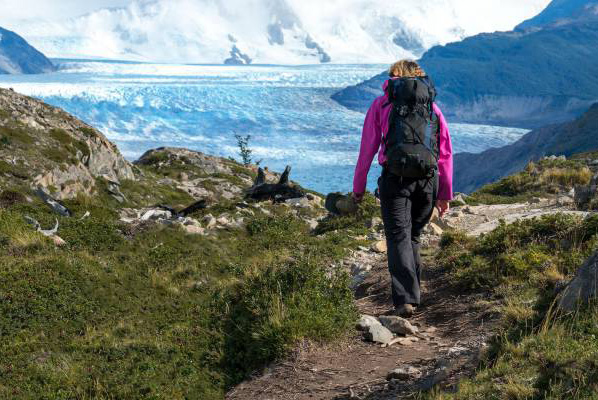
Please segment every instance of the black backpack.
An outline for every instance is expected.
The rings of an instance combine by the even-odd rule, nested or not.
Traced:
[[[411,77],[388,80],[387,95],[392,109],[389,116],[389,129],[384,139],[387,161],[385,168],[393,175],[410,178],[421,179],[434,177],[436,173],[439,154],[439,134],[440,126],[438,118],[433,109],[433,105],[436,95],[436,91],[432,82],[428,77]]]

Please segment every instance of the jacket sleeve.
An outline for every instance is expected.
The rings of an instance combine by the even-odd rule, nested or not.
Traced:
[[[438,116],[440,125],[439,146],[439,159],[438,164],[439,178],[439,182],[437,199],[442,200],[453,200],[453,153],[451,139],[448,124],[441,111],[435,104],[434,106],[434,110]]]
[[[353,193],[362,195],[365,191],[367,183],[367,176],[371,166],[374,157],[377,153],[380,147],[382,134],[380,120],[380,109],[378,101],[374,101],[367,113],[365,119],[362,134],[360,150],[359,156],[355,170],[353,185]]]

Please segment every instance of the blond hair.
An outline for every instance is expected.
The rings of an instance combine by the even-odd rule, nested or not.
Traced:
[[[421,77],[426,76],[425,71],[420,67],[418,63],[412,60],[400,60],[391,65],[389,69],[389,75],[392,77]]]

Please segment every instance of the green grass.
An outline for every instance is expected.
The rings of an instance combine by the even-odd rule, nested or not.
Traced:
[[[502,179],[497,182],[486,185],[466,199],[467,203],[472,205],[481,204],[507,204],[528,201],[534,197],[540,197],[568,191],[576,186],[589,184],[592,174],[591,170],[582,162],[578,160],[550,160],[546,159],[536,163],[529,163],[523,171]]]
[[[585,219],[561,214],[522,221],[509,225],[504,224],[480,239],[473,239],[457,231],[443,235],[438,261],[448,270],[452,280],[465,289],[491,292],[496,300],[496,306],[502,317],[502,326],[475,376],[461,383],[457,392],[451,394],[438,391],[422,396],[431,399],[589,399],[598,398],[597,372],[598,358],[598,306],[594,304],[581,308],[575,315],[561,315],[554,310],[555,288],[558,283],[570,278],[588,256],[598,249],[598,215]]]
[[[68,244],[58,248],[26,223],[23,215],[34,217],[46,228],[53,226],[56,217],[36,199],[32,203],[8,202],[0,212],[0,398],[22,399],[35,398],[60,399],[83,398],[220,399],[229,387],[273,360],[284,356],[301,340],[324,341],[338,338],[350,329],[356,316],[347,275],[328,271],[327,267],[341,258],[356,244],[343,232],[327,234],[323,239],[309,235],[306,224],[292,216],[272,217],[257,215],[248,219],[246,230],[219,231],[218,236],[186,235],[181,228],[150,224],[134,233],[121,224],[110,204],[99,197],[80,196],[66,203],[75,214],[72,218],[58,217],[60,224],[59,234]],[[91,217],[80,220],[85,211],[91,211]],[[281,216],[285,207],[276,205]]]

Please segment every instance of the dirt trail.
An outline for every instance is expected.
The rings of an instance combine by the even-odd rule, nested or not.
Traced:
[[[462,377],[472,373],[476,366],[480,353],[495,330],[497,316],[492,310],[497,301],[482,293],[462,293],[448,282],[446,273],[434,265],[433,252],[438,238],[428,237],[430,244],[424,251],[423,257],[425,266],[422,279],[422,304],[411,321],[428,337],[415,338],[416,342],[406,345],[395,344],[387,347],[365,341],[362,334],[357,332],[347,340],[322,347],[305,345],[297,350],[294,356],[285,361],[273,365],[260,375],[237,386],[226,397],[230,400],[258,399],[263,400],[363,399],[376,400],[405,398],[414,393],[438,385],[449,389]],[[386,263],[386,257],[363,251],[358,255],[359,263],[370,262],[371,269],[356,289],[356,303],[361,314],[380,316],[392,309],[390,293],[390,280]],[[539,210],[556,212],[564,209],[556,204],[546,201],[539,204],[518,204],[501,207],[487,206],[457,208],[442,222],[447,226],[467,230],[512,214],[534,214]],[[408,380],[387,382],[386,377],[392,369],[413,367],[417,370]]]

